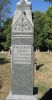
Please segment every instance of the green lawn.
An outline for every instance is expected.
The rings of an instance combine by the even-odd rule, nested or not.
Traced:
[[[42,97],[51,87],[52,89],[52,52],[48,53],[50,52],[43,52],[39,53],[41,52],[37,52],[36,51],[35,56],[37,59],[36,63],[37,61],[37,66],[40,68],[37,70],[35,76],[36,74],[36,78],[35,83],[39,90],[39,97]]]

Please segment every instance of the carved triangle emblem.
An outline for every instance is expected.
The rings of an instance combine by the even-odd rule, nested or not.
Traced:
[[[27,18],[25,14],[26,13],[22,14],[21,15],[15,23],[12,28],[12,31],[17,32],[32,32],[33,31],[33,27]]]

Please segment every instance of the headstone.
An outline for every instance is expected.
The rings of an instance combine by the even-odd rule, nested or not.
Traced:
[[[11,66],[12,82],[11,89],[12,93],[7,97],[7,100],[37,100],[36,96],[34,95],[33,94],[33,85],[34,87],[33,83],[34,79],[33,81],[34,77],[33,76],[34,60],[33,55],[34,49],[33,45],[34,39],[33,40],[34,32],[34,31],[32,19],[32,15],[31,2],[29,2],[26,0],[20,0],[22,1],[18,2],[16,6],[16,10],[14,14],[12,26],[11,41],[12,52],[11,53],[12,57],[11,55]]]
[[[36,52],[38,52],[38,49],[36,49]]]

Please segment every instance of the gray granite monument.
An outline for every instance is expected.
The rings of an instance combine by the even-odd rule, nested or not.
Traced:
[[[34,28],[32,20],[32,9],[31,2],[29,2],[26,0],[21,0],[17,3],[15,12],[14,14],[12,26],[11,41],[12,52],[11,53],[11,82],[12,80],[11,87],[11,92],[7,98],[7,100],[37,100],[37,96],[35,95],[33,95],[33,90],[34,84],[33,86],[34,79],[33,74],[34,64],[34,60],[33,55],[34,49],[33,45],[34,41],[33,37],[34,35]]]

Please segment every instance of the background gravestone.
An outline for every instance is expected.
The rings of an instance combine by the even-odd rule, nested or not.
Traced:
[[[11,41],[12,53],[11,62],[12,60],[11,64],[12,62],[11,66],[12,64],[12,72],[11,70],[12,76],[12,86],[11,88],[12,94],[9,95],[7,99],[8,100],[35,100],[35,99],[37,100],[35,96],[33,96],[33,80],[34,82],[33,77],[34,79],[33,75],[33,71],[34,67],[33,69],[34,60],[33,55],[34,49],[33,45],[34,41],[33,37],[34,35],[34,31],[32,19],[32,15],[31,2],[29,2],[26,0],[21,0],[21,1],[17,3],[16,8],[16,12],[15,10],[12,26]]]

